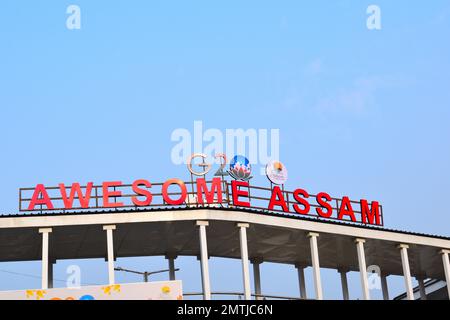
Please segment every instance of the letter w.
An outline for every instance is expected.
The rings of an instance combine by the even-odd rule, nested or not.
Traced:
[[[65,209],[70,209],[73,207],[73,203],[75,198],[78,198],[81,206],[83,208],[88,208],[89,206],[93,184],[92,182],[89,182],[86,187],[86,195],[83,195],[81,188],[79,183],[73,183],[71,188],[70,189],[70,196],[68,200],[67,195],[65,184],[61,183],[59,184],[60,192],[64,203]],[[75,197],[75,194],[77,194],[77,197]]]

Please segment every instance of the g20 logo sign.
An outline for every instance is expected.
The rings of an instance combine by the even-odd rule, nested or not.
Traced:
[[[211,163],[207,163],[206,160],[207,156],[204,154],[200,153],[196,153],[191,155],[188,159],[187,164],[188,169],[192,175],[199,176],[204,176],[208,174],[212,168],[212,164]],[[219,170],[215,173],[215,176],[222,176],[227,175],[227,172],[225,171],[224,170],[226,166],[227,158],[225,154],[217,154],[214,159],[220,159],[220,161],[221,165]],[[198,171],[193,168],[194,164],[194,159],[198,159],[196,158],[202,159],[202,162],[196,165],[202,169],[202,171]]]
[[[244,181],[248,181],[253,178],[252,173],[252,167],[248,158],[241,155],[237,155],[232,158],[229,165],[229,171],[226,170],[227,162],[227,158],[225,154],[217,154],[214,159],[220,159],[220,168],[215,172],[214,176],[230,176],[236,180]],[[212,170],[212,164],[206,161],[207,157],[205,154],[197,153],[192,155],[188,158],[187,165],[189,171],[192,175],[199,176],[205,176]],[[272,182],[276,184],[283,184],[287,179],[287,171],[282,163],[278,161],[273,161],[268,164],[267,168],[276,168],[274,171],[267,169],[267,175]],[[201,159],[200,163],[194,164],[194,159]],[[200,168],[198,169],[194,169],[194,165]],[[282,183],[278,182],[282,181]]]
[[[238,155],[233,157],[229,165],[229,171],[226,170],[227,162],[227,158],[225,154],[217,154],[214,159],[220,159],[220,168],[215,172],[214,176],[230,176],[236,180],[247,181],[251,179],[252,168],[249,160],[244,156]],[[212,168],[212,164],[206,161],[207,156],[204,154],[197,153],[190,156],[187,162],[188,169],[192,175],[199,176],[205,176],[210,172]],[[194,164],[194,159],[201,159],[201,162]],[[194,169],[194,165],[200,168],[198,169]]]

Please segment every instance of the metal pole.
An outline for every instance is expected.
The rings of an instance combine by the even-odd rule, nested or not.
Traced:
[[[169,268],[169,280],[173,281],[174,280],[176,279],[175,272],[175,259],[174,257],[170,257],[168,258]]]
[[[387,275],[383,274],[381,274],[381,282],[383,297],[384,300],[389,300],[389,294],[387,280]]]
[[[109,285],[115,284],[114,264],[114,260],[113,239],[113,232],[116,228],[116,226],[114,225],[107,225],[103,226],[103,230],[105,230],[107,234],[107,250],[108,270]]]
[[[342,288],[343,300],[349,300],[349,293],[347,275],[348,270],[340,268],[342,269],[338,269],[339,274],[340,272],[341,284]]]
[[[244,292],[244,296],[245,300],[251,300],[251,291],[250,282],[249,265],[248,256],[247,235],[246,230],[249,226],[249,224],[243,223],[238,223],[237,225],[240,230],[240,244],[241,254],[242,268],[243,276]]]
[[[53,279],[54,263],[51,261],[49,261],[48,268],[48,288],[53,288]]]
[[[49,258],[49,233],[53,232],[52,231],[52,228],[42,228],[38,230],[40,231],[38,232],[42,234],[42,279],[41,288],[44,290],[48,289],[49,261],[48,256]]]
[[[321,280],[320,271],[319,257],[317,241],[319,234],[317,233],[309,232],[308,236],[310,240],[311,254],[311,256],[313,271],[316,296],[317,301],[318,300],[323,300],[323,296]]]
[[[444,270],[446,281],[449,299],[450,301],[450,267],[449,256],[450,250],[441,250],[440,253],[442,256],[442,258]]]
[[[368,283],[367,270],[365,258],[364,247],[365,240],[359,238],[355,240],[355,242],[357,247],[358,261],[359,265],[361,282],[363,293],[363,299],[366,300],[370,300],[370,297]]]
[[[407,250],[409,246],[405,244],[400,244],[398,247],[400,250],[404,277],[407,296],[408,300],[414,300],[414,296],[413,291],[412,282],[408,257],[408,253]]]
[[[119,267],[115,268],[114,269],[114,270],[119,271],[127,272],[135,274],[138,274],[143,276],[145,282],[148,282],[150,276],[156,274],[166,272],[170,272],[170,269],[167,269],[155,271],[144,271],[144,272],[133,270],[126,269]],[[173,270],[175,271],[174,272],[179,270],[178,268]]]
[[[200,247],[201,255],[200,257],[201,261],[202,284],[203,288],[203,292],[204,300],[211,300],[211,295],[210,282],[208,262],[208,251],[207,247],[206,228],[209,224],[207,221],[197,221],[197,226],[199,226]]]
[[[299,283],[300,297],[302,299],[307,299],[306,285],[304,272],[305,266],[301,265],[296,265],[298,276]]]
[[[418,277],[417,280],[418,281],[421,300],[427,300],[426,292],[425,288],[424,281],[423,277]]]
[[[254,259],[253,261],[252,259],[253,271],[254,280],[255,296],[256,296],[255,299],[258,300],[262,300],[261,293],[261,286],[260,267],[261,262],[262,264],[262,259]]]

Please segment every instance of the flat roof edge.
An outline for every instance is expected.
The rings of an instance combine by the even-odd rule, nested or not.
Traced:
[[[96,214],[100,215],[107,214],[117,214],[130,213],[179,211],[216,210],[221,211],[244,212],[282,218],[291,219],[335,225],[353,227],[362,229],[375,230],[417,236],[446,240],[450,240],[450,237],[430,234],[407,231],[395,229],[391,229],[379,226],[369,225],[364,225],[356,223],[332,221],[323,219],[319,217],[305,217],[292,214],[282,213],[278,213],[266,210],[261,210],[245,208],[230,208],[222,207],[206,206],[204,207],[183,207],[157,208],[153,209],[151,208],[121,209],[101,210],[97,211],[93,210],[87,211],[72,211],[62,212],[15,214],[5,215],[0,215],[0,219],[11,218],[41,217],[66,216],[82,216]]]

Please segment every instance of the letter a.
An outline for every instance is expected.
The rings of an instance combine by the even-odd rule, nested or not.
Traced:
[[[45,205],[48,209],[52,209],[54,208],[50,198],[43,184],[38,184],[35,189],[31,200],[29,204],[28,210],[30,211],[34,210],[35,206],[38,205]]]
[[[72,30],[77,29],[81,29],[81,11],[79,6],[77,5],[69,5],[67,8],[66,13],[71,15],[67,18],[66,23],[66,25],[67,29]]]
[[[371,30],[381,30],[381,10],[379,6],[375,5],[369,5],[367,9],[366,13],[370,15],[367,19],[367,23],[366,24],[368,29]]]

